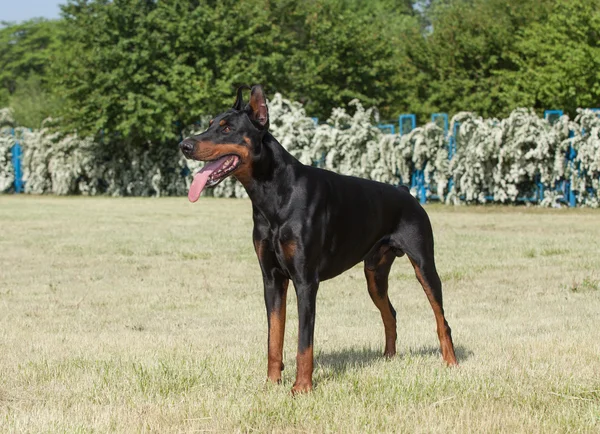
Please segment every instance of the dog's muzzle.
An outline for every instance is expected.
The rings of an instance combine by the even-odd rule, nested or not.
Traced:
[[[194,151],[194,148],[195,144],[193,140],[189,139],[184,139],[179,145],[180,149],[185,156],[189,158],[191,158],[192,155]]]

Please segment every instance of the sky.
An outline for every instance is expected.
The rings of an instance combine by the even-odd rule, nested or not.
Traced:
[[[50,19],[59,18],[60,10],[58,5],[66,3],[66,0],[0,0],[0,22],[4,21],[13,22],[19,22],[30,19],[41,17]]]

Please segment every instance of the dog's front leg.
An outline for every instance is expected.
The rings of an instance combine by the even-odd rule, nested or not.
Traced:
[[[269,275],[265,275],[263,279],[264,283],[264,294],[268,320],[268,380],[277,383],[281,382],[281,372],[284,368],[283,359],[283,349],[286,315],[286,298],[289,279],[285,278],[281,273],[275,271]]]
[[[292,389],[293,394],[308,392],[312,390],[313,356],[313,342],[315,321],[316,305],[316,298],[318,287],[318,280],[312,281],[294,281],[297,296],[298,308],[299,326],[296,380]]]

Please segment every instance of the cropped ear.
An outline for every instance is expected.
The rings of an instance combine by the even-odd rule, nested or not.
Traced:
[[[267,129],[269,125],[269,121],[268,110],[266,103],[266,98],[263,89],[261,85],[254,85],[251,90],[251,96],[249,104],[250,117],[252,121],[253,121],[261,127]]]
[[[243,95],[243,90],[248,89],[248,90],[252,89],[248,86],[246,85],[242,85],[238,87],[236,100],[232,108],[236,110],[242,110],[244,106]]]

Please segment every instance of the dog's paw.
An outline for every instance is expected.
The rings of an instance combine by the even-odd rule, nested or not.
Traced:
[[[313,387],[312,383],[300,383],[296,382],[292,388],[291,391],[292,395],[295,396],[299,394],[309,393],[313,391]]]

